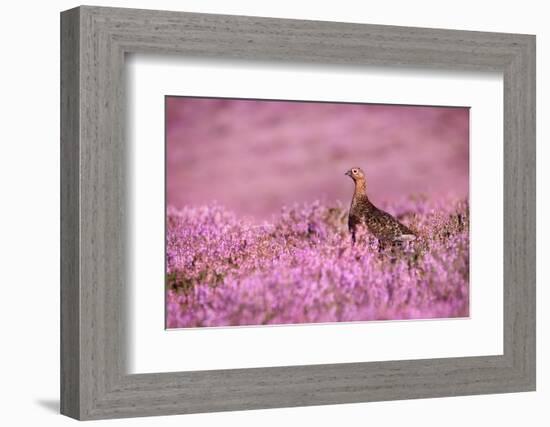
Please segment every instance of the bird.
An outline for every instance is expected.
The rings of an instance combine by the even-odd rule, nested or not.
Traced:
[[[355,244],[356,240],[356,234],[358,226],[365,226],[378,240],[381,248],[387,243],[398,244],[416,239],[416,234],[406,226],[401,223],[390,214],[376,207],[369,199],[367,195],[367,187],[365,174],[361,168],[357,167],[353,167],[344,173],[354,181],[354,192],[348,216],[348,228],[352,236],[352,243]]]

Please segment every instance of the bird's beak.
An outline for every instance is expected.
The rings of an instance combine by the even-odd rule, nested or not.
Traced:
[[[351,177],[351,171],[349,170],[345,172],[345,175]]]

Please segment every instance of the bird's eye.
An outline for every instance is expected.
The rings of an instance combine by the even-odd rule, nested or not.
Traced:
[[[352,169],[352,173],[355,174],[357,174],[358,170],[357,172],[357,169]]]

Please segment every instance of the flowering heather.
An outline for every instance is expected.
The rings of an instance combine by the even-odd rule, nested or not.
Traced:
[[[169,208],[167,214],[167,328],[359,321],[393,319],[466,317],[469,313],[469,208],[466,200],[427,201],[420,198],[382,207],[418,233],[418,239],[401,247],[379,249],[376,239],[363,231],[353,247],[347,228],[347,210],[339,206],[326,206],[316,203],[285,208],[269,223],[259,224],[239,217],[217,205],[177,209]]]

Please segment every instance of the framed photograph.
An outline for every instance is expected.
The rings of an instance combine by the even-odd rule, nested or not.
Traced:
[[[313,405],[535,390],[535,36],[477,32],[82,6],[61,13],[61,413],[81,420]]]

